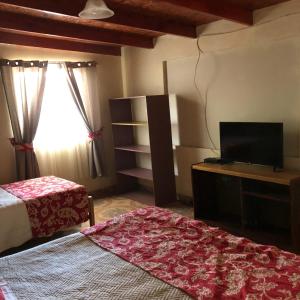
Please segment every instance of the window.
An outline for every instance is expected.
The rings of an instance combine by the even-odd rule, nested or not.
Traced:
[[[42,151],[52,152],[70,149],[77,145],[85,144],[87,141],[88,132],[74,102],[66,79],[64,70],[60,64],[49,64],[47,74],[45,89],[39,124],[34,142],[35,147],[38,151]]]

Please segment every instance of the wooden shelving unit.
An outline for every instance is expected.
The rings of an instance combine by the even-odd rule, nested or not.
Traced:
[[[138,189],[140,184],[139,180],[145,180],[153,183],[154,197],[154,204],[160,206],[176,200],[176,194],[173,155],[169,100],[168,95],[159,95],[157,96],[144,96],[120,98],[110,99],[110,107],[113,131],[116,167],[116,171],[118,179],[118,189],[120,193],[132,191]],[[137,159],[137,155],[149,155],[151,160],[151,169],[149,169],[138,166]],[[138,130],[144,130],[150,145],[142,145],[138,143]],[[136,103],[143,110],[143,114],[139,115],[135,110]]]

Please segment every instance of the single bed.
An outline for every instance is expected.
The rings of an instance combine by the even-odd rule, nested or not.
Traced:
[[[98,224],[79,233],[49,243],[27,251],[0,259],[0,289],[3,299],[119,299],[235,299],[300,299],[300,257],[271,246],[258,245],[244,238],[236,237],[217,228],[210,227],[202,222],[189,219],[161,208],[147,207],[125,214],[103,223]]]
[[[0,186],[0,253],[7,249],[21,245],[32,238],[37,238],[49,236],[57,232],[73,226],[78,225],[92,218],[93,209],[90,209],[91,201],[89,201],[85,187],[68,180],[52,176],[43,177],[6,184]]]

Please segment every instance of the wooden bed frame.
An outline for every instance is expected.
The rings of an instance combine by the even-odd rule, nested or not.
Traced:
[[[89,220],[90,226],[96,225],[95,224],[95,219],[94,206],[94,202],[93,197],[89,195],[88,198],[89,214]]]

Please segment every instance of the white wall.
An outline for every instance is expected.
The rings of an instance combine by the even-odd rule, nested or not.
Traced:
[[[201,57],[197,71],[196,81],[200,89],[201,95],[198,94],[193,83],[196,62],[198,53],[196,40],[172,36],[165,36],[158,39],[155,49],[149,50],[128,47],[123,50],[123,64],[124,90],[127,95],[152,94],[164,93],[167,84],[169,93],[176,93],[178,97],[181,145],[176,151],[179,173],[177,180],[177,189],[180,194],[191,195],[190,166],[203,158],[215,154],[207,148],[212,147],[205,128],[204,115],[205,92],[208,87],[208,102],[207,111],[208,127],[215,145],[219,147],[218,121],[283,121],[285,126],[285,166],[289,168],[300,169],[299,148],[300,96],[300,1],[294,0],[261,10],[255,11],[255,25],[249,28],[229,22],[221,21],[197,28],[200,33],[199,44],[204,53]],[[163,61],[167,61],[168,71],[168,82],[166,82],[163,70]],[[228,34],[213,35],[224,32],[232,32]]]
[[[93,180],[89,178],[84,178],[80,183],[85,184],[90,191],[104,188],[113,184],[115,179],[114,170],[114,156],[112,142],[112,135],[110,121],[110,115],[108,103],[108,98],[121,97],[123,93],[122,87],[121,58],[116,56],[100,55],[76,52],[45,49],[12,45],[0,44],[0,57],[8,59],[22,59],[27,60],[36,59],[54,61],[86,61],[93,60],[97,62],[97,67],[99,82],[99,92],[101,104],[101,117],[105,128],[104,135],[104,139],[105,147],[104,152],[107,172],[107,176]],[[8,137],[11,137],[11,129],[9,125],[9,118],[4,98],[0,90],[0,168],[0,184],[14,181],[16,180],[14,156],[14,152],[8,141]]]

